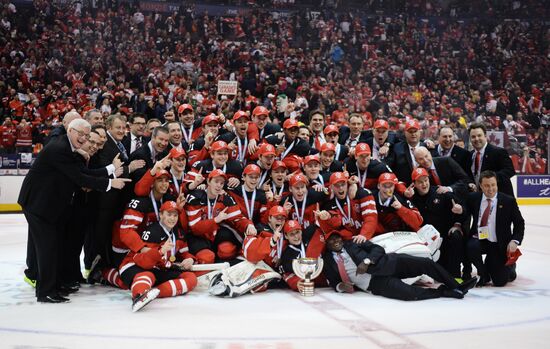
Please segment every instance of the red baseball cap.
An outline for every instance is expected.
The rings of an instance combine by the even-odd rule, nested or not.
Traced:
[[[309,155],[304,158],[303,163],[304,166],[309,163],[313,161],[316,161],[320,163],[320,159],[318,154],[314,154],[316,155]]]
[[[376,129],[380,128],[389,129],[389,125],[387,121],[382,119],[377,119],[374,124],[373,128]]]
[[[347,176],[342,172],[334,172],[330,177],[330,182],[329,180],[330,185],[333,185],[340,182],[347,182],[348,180],[348,176]]]
[[[290,186],[294,186],[300,183],[304,183],[307,186],[309,184],[309,180],[308,179],[304,174],[300,173],[298,174],[292,175],[289,181]]]
[[[263,106],[259,106],[255,107],[252,113],[253,116],[257,116],[264,115],[269,116],[269,112],[268,109]]]
[[[174,158],[178,158],[182,156],[186,156],[187,155],[184,149],[174,148],[172,148],[169,153],[169,157],[173,159]]]
[[[247,116],[246,112],[239,110],[233,116],[233,122],[234,122],[241,118],[247,118],[245,119],[250,120],[248,114]]]
[[[387,172],[382,174],[381,174],[378,179],[378,183],[380,184],[389,183],[397,184],[398,182],[398,180],[395,174],[393,173]]]
[[[267,143],[262,143],[259,148],[258,151],[258,155],[276,155],[276,151],[275,147],[271,144]]]
[[[163,170],[158,171],[154,176],[154,178],[155,180],[163,177],[171,178],[171,176],[169,172],[163,169]]]
[[[288,212],[281,206],[273,206],[269,211],[269,216],[284,216],[285,218],[288,216]]]
[[[208,175],[208,179],[211,179],[217,177],[224,177],[222,178],[227,179],[227,176],[223,170],[219,169],[215,169]]]
[[[411,176],[412,180],[415,181],[419,178],[425,176],[429,176],[429,175],[426,169],[421,167],[418,167],[412,171]]]
[[[203,127],[208,124],[212,122],[217,122],[219,125],[220,121],[220,120],[218,116],[212,113],[212,114],[207,115],[202,121],[202,125]]]
[[[223,141],[220,140],[215,142],[211,145],[210,152],[213,152],[223,150],[227,150],[229,149],[228,144],[224,141]]]
[[[283,229],[285,234],[296,230],[300,230],[302,229],[300,223],[296,220],[290,220],[286,222]]]
[[[370,146],[366,143],[360,143],[356,145],[355,150],[355,156],[364,155],[362,154],[371,155],[371,151]]]
[[[181,114],[185,111],[188,110],[192,111],[193,113],[193,109],[192,105],[188,104],[183,104],[178,107],[178,113]]]
[[[407,121],[405,125],[405,130],[408,131],[409,129],[413,129],[413,128],[418,130],[420,129],[420,125],[417,119],[411,119]]]
[[[271,166],[272,171],[276,170],[280,168],[288,169],[287,165],[282,161],[278,160],[277,160],[273,162],[272,167]]]
[[[160,212],[167,211],[175,211],[179,212],[176,202],[172,201],[167,201],[163,203],[160,208]]]
[[[327,142],[326,142],[321,145],[321,147],[320,152],[323,153],[328,151],[332,151],[335,152],[336,150],[336,146],[334,144]]]
[[[325,127],[323,133],[326,135],[330,133],[334,133],[335,132],[339,134],[339,128],[335,125],[329,125]]]
[[[291,154],[286,156],[283,160],[283,161],[287,167],[291,172],[293,172],[300,169],[302,165],[303,159],[299,156],[295,154]]]
[[[261,170],[260,167],[254,164],[250,164],[246,166],[243,171],[243,175],[256,174],[261,174]]]
[[[287,129],[297,127],[299,127],[299,124],[297,120],[293,119],[288,119],[284,121],[283,125],[283,129]]]

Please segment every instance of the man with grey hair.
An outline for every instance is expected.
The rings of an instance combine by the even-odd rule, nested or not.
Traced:
[[[67,129],[69,125],[73,120],[82,118],[81,117],[81,116],[77,111],[73,109],[65,114],[62,120],[62,125],[59,126],[53,129],[49,134],[47,138],[44,142],[44,146],[46,145],[53,139],[67,134]]]
[[[128,179],[110,179],[106,177],[94,177],[83,172],[81,161],[74,153],[88,140],[91,128],[87,121],[77,118],[68,124],[66,135],[59,136],[52,140],[40,153],[23,182],[19,196],[18,201],[22,208],[29,225],[29,249],[36,254],[36,294],[38,302],[57,303],[65,302],[69,300],[59,294],[66,291],[61,284],[61,275],[58,274],[61,255],[62,240],[66,233],[68,219],[70,214],[72,201],[75,191],[81,188],[88,188],[99,191],[112,191],[123,188]]]

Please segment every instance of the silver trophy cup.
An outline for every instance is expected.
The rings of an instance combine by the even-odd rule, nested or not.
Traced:
[[[292,265],[294,273],[305,282],[306,285],[304,287],[300,292],[302,296],[314,296],[314,285],[312,281],[319,276],[323,269],[323,261],[320,257],[318,258],[300,258],[294,259]]]

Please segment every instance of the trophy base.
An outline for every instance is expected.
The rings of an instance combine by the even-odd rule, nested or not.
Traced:
[[[314,296],[315,292],[314,291],[314,287],[312,286],[305,286],[300,290],[300,294],[305,297],[309,297]]]

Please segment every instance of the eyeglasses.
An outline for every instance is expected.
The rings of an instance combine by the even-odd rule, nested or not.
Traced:
[[[76,129],[71,129],[77,132],[78,136],[78,137],[83,138],[87,140],[91,139],[90,138],[90,134]]]

